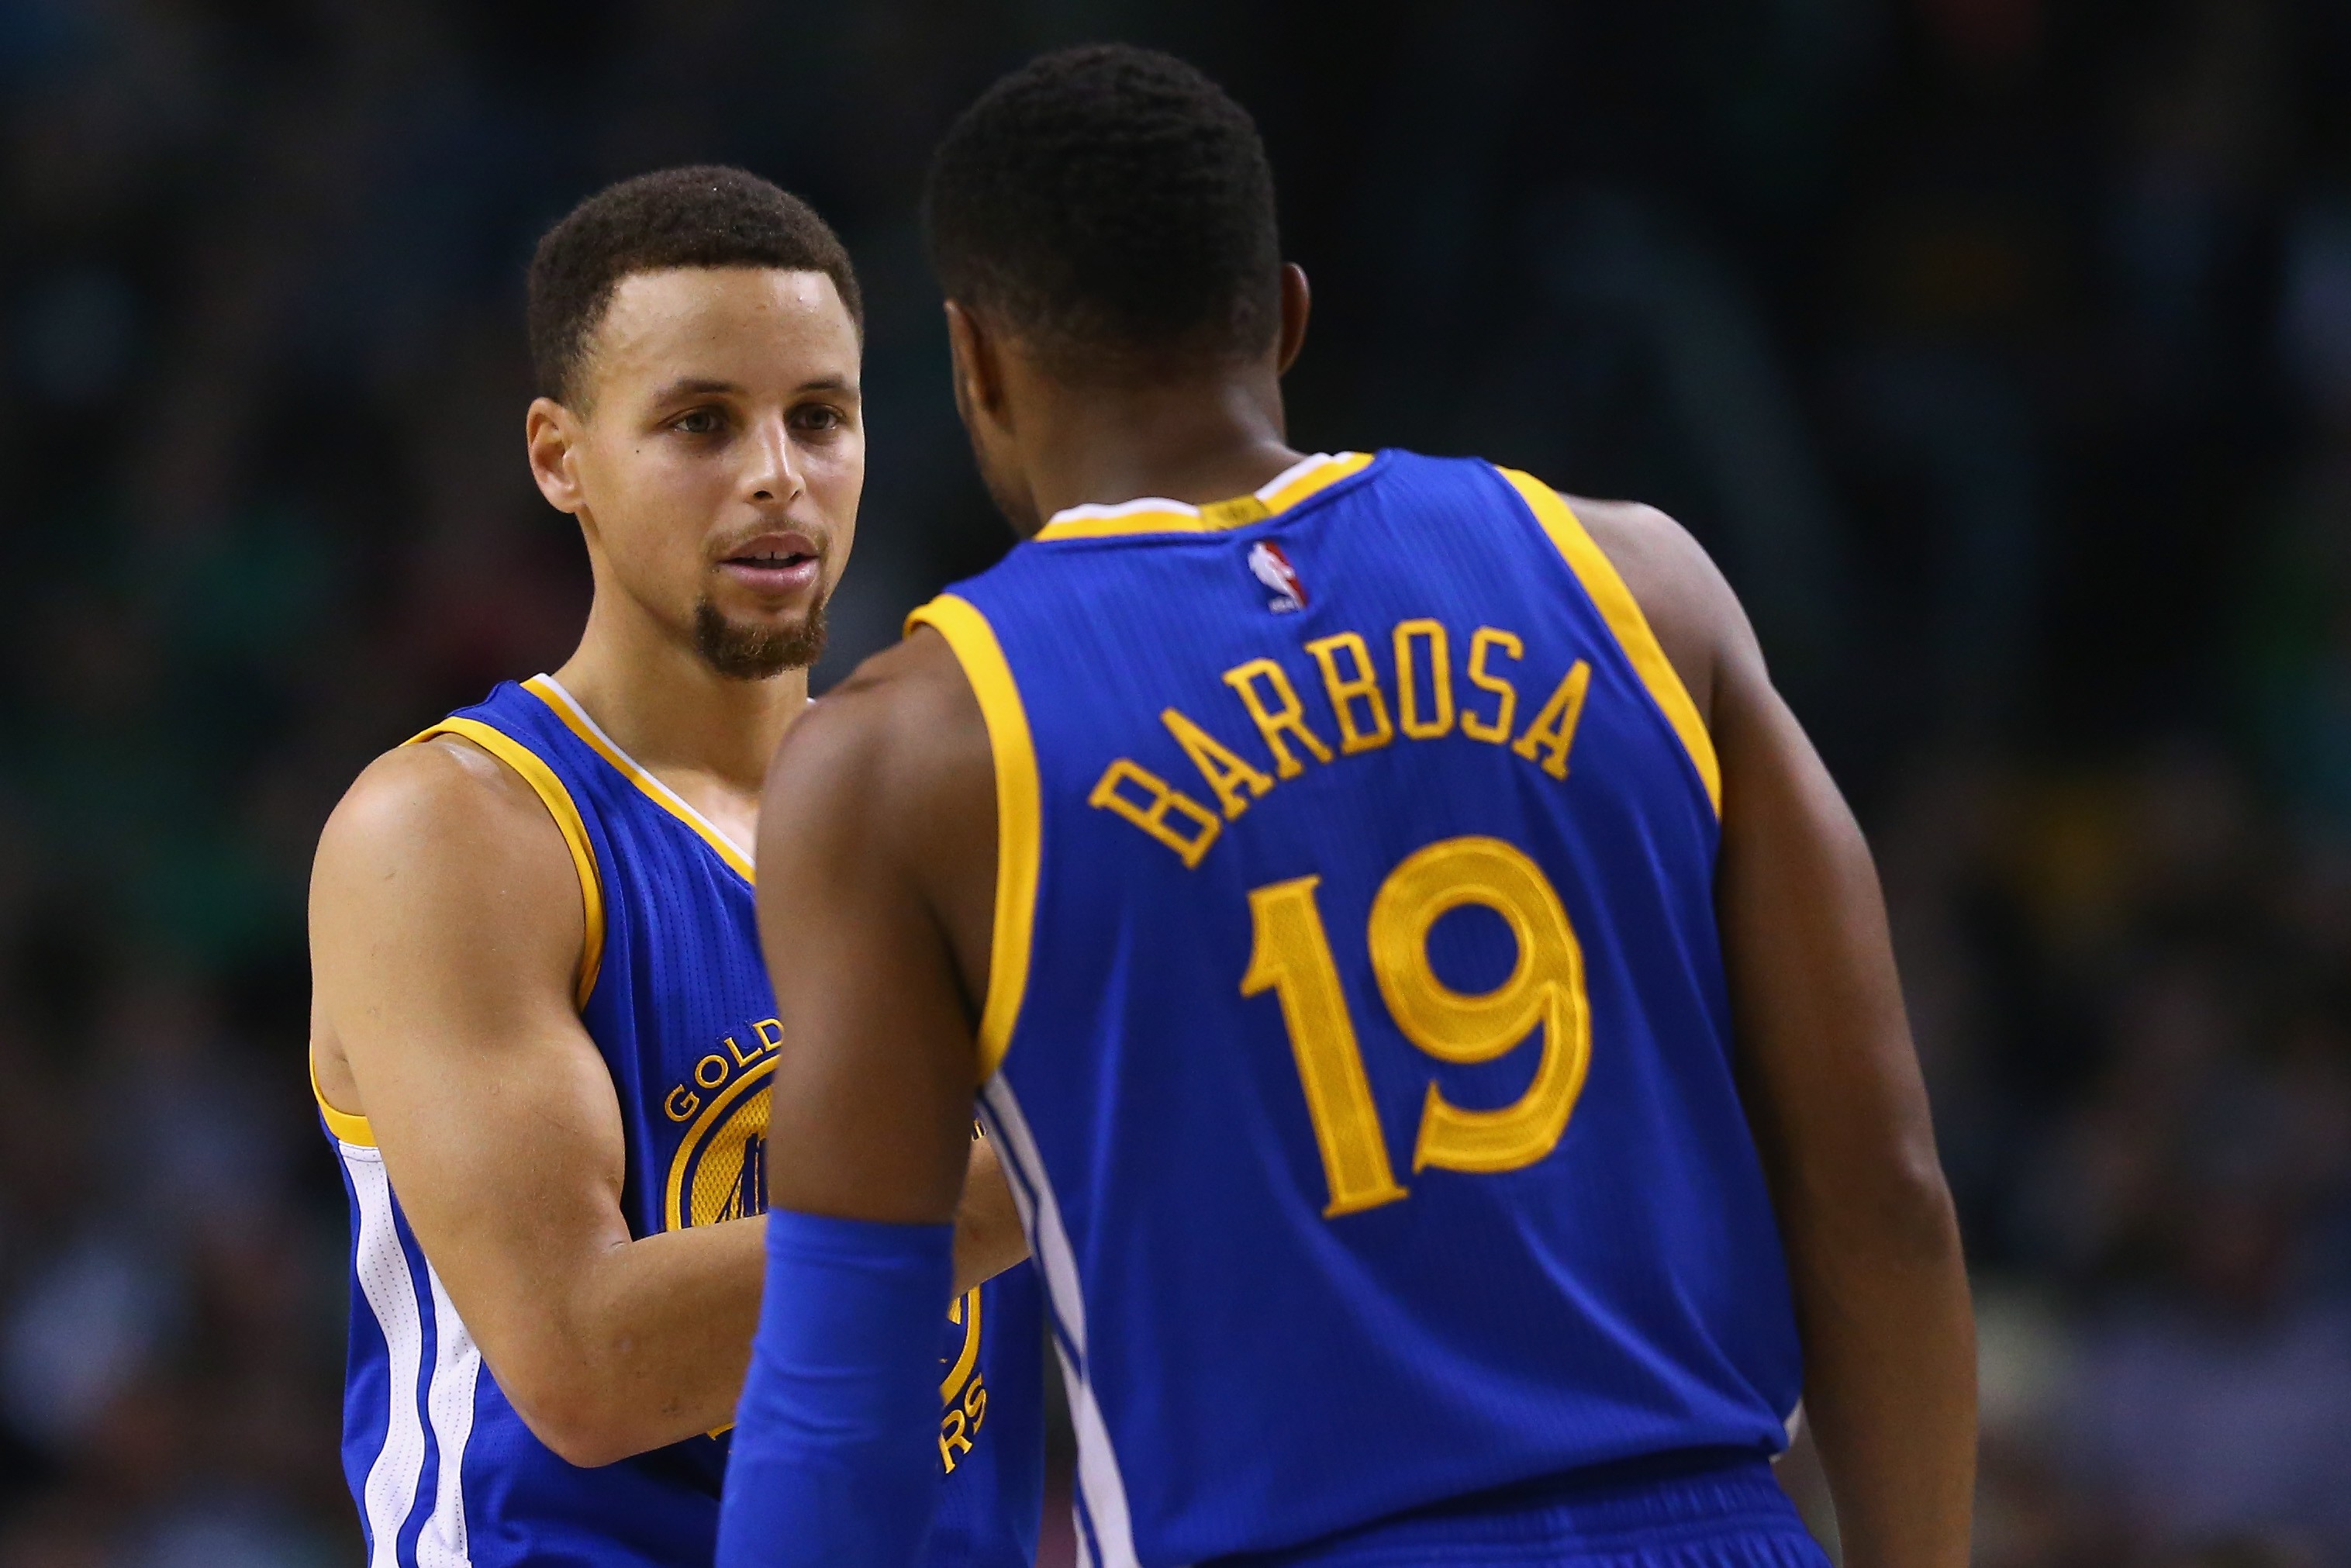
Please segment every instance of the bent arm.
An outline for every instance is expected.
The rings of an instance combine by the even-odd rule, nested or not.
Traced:
[[[976,1009],[986,994],[995,864],[994,777],[984,722],[959,668],[936,633],[925,629],[869,663],[792,728],[771,766],[761,815],[759,904],[762,939],[790,1049],[777,1061],[768,1170],[772,1207],[842,1218],[929,1225],[960,1214],[976,1233],[1019,1225],[991,1152],[971,1166],[967,1150],[977,1088]],[[993,1188],[977,1205],[966,1188],[967,1171],[994,1176]]]
[[[584,929],[577,874],[557,829],[528,786],[500,763],[460,742],[440,741],[390,754],[365,773],[327,826],[314,873],[310,919],[319,1024],[342,1054],[403,1208],[424,1252],[506,1394],[535,1434],[571,1463],[600,1465],[729,1424],[743,1379],[762,1285],[764,1220],[754,1218],[632,1239],[621,1205],[626,1157],[621,1113],[609,1071],[577,1017],[572,991]],[[967,1289],[1026,1255],[991,1156],[974,1149],[973,1240],[958,1251],[957,1289]]]
[[[741,1221],[632,1239],[620,1204],[626,1163],[622,1116],[610,1074],[576,1014],[573,989],[585,928],[578,874],[552,820],[524,781],[486,753],[447,739],[392,753],[365,772],[326,826],[314,871],[310,924],[320,1023],[339,1043],[416,1239],[504,1391],[536,1435],[573,1464],[601,1465],[727,1422],[757,1312],[762,1237],[758,1221]]]
[[[1973,1320],[1955,1216],[1936,1152],[1926,1097],[1904,1011],[1876,873],[1859,828],[1796,721],[1767,681],[1750,646],[1735,650],[1719,674],[1714,732],[1723,766],[1725,814],[1718,894],[1745,1100],[1782,1223],[1806,1360],[1805,1398],[1851,1568],[1960,1568],[1968,1560],[1975,1462],[1976,1402]]]
[[[1804,1406],[1836,1510],[1847,1568],[1959,1568],[1968,1561],[1977,1431],[1972,1310],[1953,1209],[1935,1149],[1925,1090],[1907,1023],[1876,873],[1856,822],[1802,729],[1772,686],[1750,629],[1731,591],[1695,541],[1669,519],[1646,507],[1578,502],[1575,508],[1623,575],[1707,720],[1722,769],[1723,823],[1716,901],[1730,988],[1741,1092],[1781,1224],[1806,1364]]]
[[[762,815],[760,896],[763,934],[792,1051],[778,1062],[771,1130],[769,1285],[727,1475],[716,1558],[720,1568],[854,1563],[879,1568],[914,1563],[936,1500],[935,1385],[913,1377],[941,1302],[940,1222],[956,1208],[977,1078],[973,998],[985,995],[987,976],[957,954],[984,948],[994,849],[992,779],[977,707],[933,633],[919,633],[838,689],[787,738],[772,766]]]

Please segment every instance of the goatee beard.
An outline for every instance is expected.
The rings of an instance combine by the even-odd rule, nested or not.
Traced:
[[[764,680],[789,669],[811,667],[821,656],[827,641],[823,602],[820,601],[799,621],[784,625],[747,627],[730,622],[706,598],[696,605],[694,632],[695,650],[710,667],[726,678],[746,681]]]

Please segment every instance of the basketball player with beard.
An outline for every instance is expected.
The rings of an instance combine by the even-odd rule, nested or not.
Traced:
[[[594,195],[544,237],[530,270],[529,332],[540,393],[527,415],[528,456],[542,495],[581,525],[595,594],[579,648],[555,673],[506,685],[371,764],[327,823],[313,874],[311,1072],[351,1202],[353,1295],[343,1458],[375,1568],[563,1563],[707,1568],[728,1444],[761,1294],[768,1080],[786,1044],[755,931],[751,849],[767,759],[808,704],[808,670],[823,648],[824,608],[851,551],[863,475],[860,292],[844,248],[804,203],[741,171],[697,167],[640,177]],[[989,1146],[975,1142],[952,1308],[939,1326],[941,1517],[927,1561],[1008,1567],[1032,1562],[1041,1480],[1037,1291],[1026,1269],[982,1287],[1026,1249]]]

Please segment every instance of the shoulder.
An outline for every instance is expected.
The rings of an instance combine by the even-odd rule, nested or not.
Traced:
[[[946,938],[970,996],[986,994],[997,860],[997,800],[993,755],[980,704],[953,650],[940,632],[923,625],[903,643],[870,659],[795,722],[771,763],[761,812],[759,852],[762,927],[773,956],[779,940],[797,951],[802,915],[822,906],[830,926],[905,931],[920,927]]]
[[[1564,497],[1569,507],[1623,580],[1702,716],[1711,720],[1724,663],[1741,654],[1752,642],[1735,594],[1712,559],[1687,530],[1664,512],[1644,504]]]
[[[973,791],[992,792],[992,760],[985,718],[969,680],[945,636],[925,624],[904,641],[866,660],[853,674],[811,706],[786,736],[770,773],[765,819],[789,823],[823,800],[833,804],[828,814],[855,821],[825,824],[833,831],[852,826],[858,837],[887,831],[919,852],[920,841],[948,822],[964,817]]]
[[[422,904],[438,917],[455,916],[469,907],[529,910],[533,919],[568,917],[575,929],[580,921],[579,899],[548,896],[576,883],[577,874],[560,831],[529,783],[490,753],[459,737],[445,736],[388,751],[365,768],[332,811],[322,831],[313,871],[313,906],[356,901],[384,918]]]

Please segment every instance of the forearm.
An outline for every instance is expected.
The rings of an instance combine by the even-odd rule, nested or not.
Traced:
[[[1843,1212],[1792,1220],[1789,1242],[1806,1365],[1804,1405],[1834,1500],[1846,1568],[1963,1568],[1968,1561],[1976,1444],[1976,1370],[1972,1313],[1957,1229],[1938,1183],[1915,1195],[1902,1214],[1845,1202]]]
[[[716,1556],[720,1568],[910,1568],[919,1555],[939,1493],[934,1429],[937,1394],[930,1356],[950,1279],[952,1238],[946,1226],[896,1225],[780,1212],[769,1228],[767,1294],[726,1476]]]
[[[606,1463],[731,1425],[758,1315],[765,1220],[758,1218],[654,1235],[610,1247],[570,1271],[570,1288],[532,1302],[518,1298],[509,1333],[483,1342],[491,1367],[534,1431],[565,1458],[582,1466]]]
[[[1937,1157],[1926,1091],[1910,1038],[1876,871],[1857,824],[1749,647],[1724,668],[1716,730],[1723,758],[1726,804],[1717,894],[1738,1034],[1741,1091],[1781,1221],[1807,1363],[1805,1399],[1837,1511],[1848,1568],[1961,1568],[1967,1563],[1974,1469],[1975,1405],[1972,1317],[1955,1219]]]
[[[524,1331],[535,1338],[525,1375],[507,1389],[536,1430],[575,1462],[605,1463],[732,1424],[760,1310],[764,1218],[649,1236],[604,1249],[582,1274],[561,1318],[534,1311]],[[996,1157],[985,1141],[976,1141],[956,1229],[953,1291],[967,1292],[1027,1258],[1027,1241]]]

